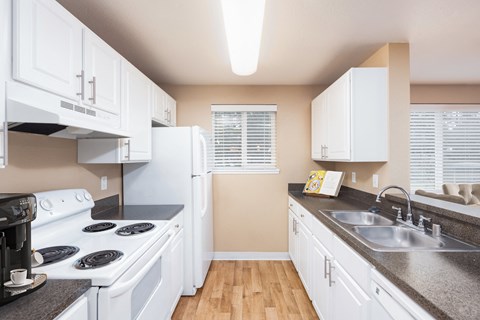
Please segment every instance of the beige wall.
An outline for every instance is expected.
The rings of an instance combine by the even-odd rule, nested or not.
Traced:
[[[9,132],[9,165],[4,169],[0,169],[0,192],[35,192],[55,189],[70,188],[86,188],[92,195],[94,200],[121,193],[121,165],[77,165],[77,145],[76,140],[63,139],[31,134]],[[108,190],[100,191],[100,176],[108,176]]]
[[[372,174],[379,174],[379,187],[394,184],[409,188],[409,111],[410,105],[409,56],[409,44],[387,44],[375,53],[363,63],[359,67],[388,67],[388,93],[389,115],[388,125],[389,131],[389,160],[385,163],[335,163],[335,169],[346,172],[346,178],[343,184],[353,188],[376,194],[380,189],[372,187]],[[352,183],[351,178],[351,172],[356,172],[357,178],[357,183]]]
[[[480,85],[411,85],[411,103],[465,103],[480,104]]]
[[[239,174],[235,175],[221,174],[214,175],[214,225],[215,251],[224,252],[284,252],[288,251],[287,238],[287,183],[292,182],[306,182],[309,170],[322,168],[320,164],[313,162],[310,155],[310,104],[312,99],[322,91],[324,87],[308,86],[168,86],[164,89],[177,100],[177,124],[181,126],[198,125],[211,130],[211,104],[277,104],[277,137],[278,151],[277,151],[279,174]]]

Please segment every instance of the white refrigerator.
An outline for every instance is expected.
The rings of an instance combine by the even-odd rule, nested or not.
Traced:
[[[146,164],[123,164],[124,205],[180,204],[184,205],[185,256],[184,295],[194,295],[197,289],[203,286],[204,281],[213,257],[213,222],[212,199],[212,177],[211,164],[212,146],[210,133],[197,126],[192,127],[164,127],[152,129],[152,160]]]

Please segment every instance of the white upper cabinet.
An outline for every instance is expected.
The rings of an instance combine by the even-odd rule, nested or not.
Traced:
[[[121,111],[121,56],[100,38],[87,28],[56,1],[48,0],[23,0],[14,2],[14,12],[13,59],[14,63],[13,74],[14,79],[76,101],[80,104],[91,106],[111,114],[119,115]]]
[[[312,122],[311,126],[312,132],[312,144],[311,142],[312,150],[312,159],[323,159],[326,151],[328,133],[327,126],[328,122],[327,118],[326,99],[326,94],[322,93],[312,101],[312,106],[311,104],[312,112],[311,120]]]
[[[312,159],[323,161],[377,162],[387,161],[388,131],[387,133],[388,115],[387,86],[387,73],[386,68],[352,68],[312,101]]]
[[[121,65],[122,57],[99,37],[89,30],[85,28],[84,33],[84,71],[86,91],[84,101],[87,104],[92,105],[111,113],[120,114],[121,108],[121,86],[120,79]]]
[[[60,95],[73,100],[80,99],[81,88],[82,56],[82,34],[83,26],[79,21],[59,4],[50,0],[24,0],[14,1],[13,50],[13,78],[17,80]]]
[[[7,163],[7,134],[6,111],[6,95],[5,97],[6,89],[6,83],[8,76],[11,72],[10,66],[11,58],[11,50],[9,41],[0,41],[0,168],[4,167]],[[11,3],[7,1],[0,1],[0,39],[9,39],[11,29],[9,28],[10,22]]]
[[[154,126],[176,126],[176,101],[163,90],[161,88],[154,84],[153,95],[152,121]]]
[[[127,61],[123,59],[121,64],[122,82],[122,114],[125,115],[123,124],[128,130],[131,136],[130,138],[116,139],[78,139],[78,163],[115,163],[146,162],[150,161],[152,156],[151,123],[152,93],[153,84],[147,77]]]
[[[123,80],[122,97],[123,102],[127,111],[128,130],[131,134],[131,138],[128,141],[128,147],[124,156],[125,162],[150,161],[152,156],[151,151],[152,147],[151,134],[151,122],[152,88],[152,84],[149,78],[148,78],[125,59],[122,64],[122,76]]]

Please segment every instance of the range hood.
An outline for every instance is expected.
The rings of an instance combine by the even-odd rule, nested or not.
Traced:
[[[9,131],[27,132],[57,137],[74,139],[87,138],[120,138],[129,137],[129,132],[115,128],[120,127],[120,116],[109,113],[99,109],[85,107],[80,105],[76,102],[45,91],[40,90],[22,83],[13,81],[7,83],[7,97],[6,102],[7,110],[6,115]]]

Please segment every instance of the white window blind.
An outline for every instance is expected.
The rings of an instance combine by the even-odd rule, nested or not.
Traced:
[[[433,106],[412,107],[410,122],[410,142],[411,192],[420,189],[431,191],[441,191],[443,183],[469,183],[480,182],[480,106],[473,106],[467,109],[456,106]]]
[[[228,173],[240,172],[277,173],[276,160],[276,106],[270,105],[212,105],[212,121],[214,148],[214,172],[230,172]]]

